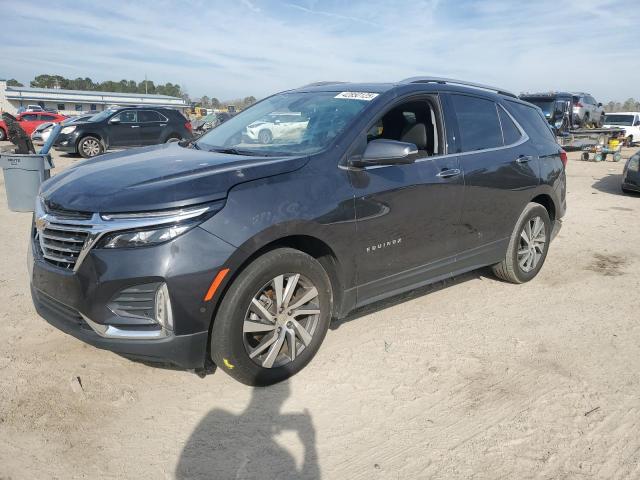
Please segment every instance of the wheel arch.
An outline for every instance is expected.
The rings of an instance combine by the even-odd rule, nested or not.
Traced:
[[[216,295],[217,300],[211,314],[211,320],[209,326],[209,340],[207,344],[207,358],[211,358],[211,337],[214,323],[221,304],[230,287],[243,270],[247,268],[254,260],[268,252],[280,248],[293,248],[309,255],[316,259],[323,267],[327,273],[331,284],[333,300],[332,305],[332,319],[340,315],[344,298],[344,289],[342,277],[342,267],[334,250],[324,241],[315,236],[306,234],[295,234],[282,236],[265,241],[259,248],[254,249],[251,254],[246,255],[247,249],[238,248],[237,253],[246,253],[233,261],[234,267],[229,277],[224,283],[222,290]]]
[[[538,195],[531,199],[531,202],[540,204],[546,209],[549,215],[550,219],[552,223],[556,220],[557,209],[555,203],[553,199],[549,194],[544,193]]]
[[[89,137],[93,137],[97,138],[102,144],[106,152],[107,146],[104,136],[100,134],[87,132],[80,135],[76,141],[76,148],[79,148],[79,143],[85,138]]]

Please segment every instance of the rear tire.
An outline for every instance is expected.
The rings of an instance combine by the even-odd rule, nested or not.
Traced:
[[[181,139],[180,137],[175,135],[171,135],[165,142],[166,143],[173,143],[181,141]]]
[[[6,131],[5,133],[4,129],[0,128],[0,141],[2,141],[6,140],[7,136]]]
[[[529,281],[537,275],[545,261],[551,236],[551,222],[547,211],[541,204],[529,202],[518,219],[510,239],[504,260],[492,267],[494,274],[501,279],[508,282],[519,284]]]
[[[211,356],[215,364],[235,379],[245,384],[255,386],[266,386],[285,380],[303,369],[316,354],[328,330],[332,308],[332,289],[327,273],[318,261],[305,253],[289,248],[281,248],[269,252],[259,257],[243,270],[233,282],[224,296],[214,320],[211,337]],[[293,286],[291,294],[287,295],[289,286]],[[304,311],[320,313],[302,313]]]
[[[91,158],[99,155],[104,152],[104,147],[102,143],[98,138],[91,136],[86,136],[81,139],[78,143],[77,149],[79,154],[84,158]]]

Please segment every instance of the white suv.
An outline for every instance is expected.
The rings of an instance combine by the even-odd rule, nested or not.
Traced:
[[[636,143],[640,143],[640,112],[617,112],[613,113],[606,113],[604,120],[604,128],[618,128],[622,127],[625,131],[625,137],[629,145]]]
[[[590,126],[590,125],[598,127],[602,126],[605,112],[602,103],[598,103],[590,94],[582,92],[573,93],[573,114],[574,122],[578,123],[581,126]]]
[[[306,130],[308,123],[308,119],[302,116],[302,114],[297,112],[278,112],[269,115],[260,120],[254,122],[246,127],[246,134],[249,139],[253,141],[257,141],[262,144],[269,144],[274,141],[298,141],[302,135]]]

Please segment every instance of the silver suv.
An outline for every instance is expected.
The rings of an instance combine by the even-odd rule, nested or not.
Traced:
[[[590,94],[582,92],[577,92],[573,94],[573,114],[574,122],[581,126],[590,126],[601,127],[603,124],[604,116],[605,112],[602,103],[598,103]]]

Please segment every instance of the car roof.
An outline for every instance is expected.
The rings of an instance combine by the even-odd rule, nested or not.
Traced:
[[[332,81],[312,83],[283,93],[302,92],[362,92],[383,94],[389,92],[395,91],[399,93],[420,92],[433,92],[444,91],[476,94],[481,93],[485,96],[494,99],[503,98],[511,100],[520,101],[517,95],[500,88],[459,80],[437,77],[412,77],[395,83],[390,82],[384,83],[356,83]]]

